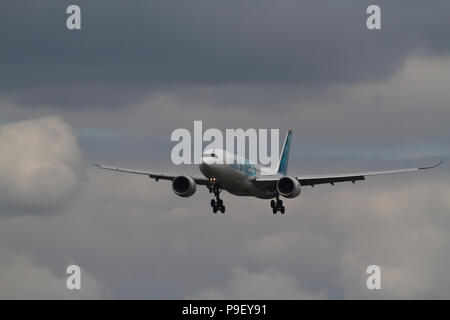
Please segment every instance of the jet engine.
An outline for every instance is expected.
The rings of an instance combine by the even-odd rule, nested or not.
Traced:
[[[193,195],[196,191],[196,182],[189,176],[177,176],[172,182],[172,188],[175,194],[176,194],[181,197],[189,197]]]
[[[276,187],[279,194],[287,198],[293,198],[297,197],[300,193],[301,192],[301,188],[300,184],[296,178],[286,176],[281,178],[277,181]]]

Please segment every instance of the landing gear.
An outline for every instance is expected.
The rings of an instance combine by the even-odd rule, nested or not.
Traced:
[[[286,213],[285,212],[285,208],[283,205],[283,201],[279,199],[279,195],[276,196],[276,202],[275,200],[271,200],[270,204],[273,212],[273,214],[275,214],[279,211],[282,214]]]
[[[215,185],[213,184],[210,189],[210,192],[214,192],[216,199],[212,199],[211,202],[211,206],[213,209],[213,213],[216,214],[218,210],[219,211],[223,214],[225,213],[225,206],[223,205],[223,201],[224,200],[220,199],[220,195],[221,189]]]

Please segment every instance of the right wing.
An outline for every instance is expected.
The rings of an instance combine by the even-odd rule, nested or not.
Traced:
[[[354,173],[327,174],[319,175],[310,175],[300,176],[294,177],[299,181],[300,185],[305,186],[312,186],[320,184],[330,184],[334,185],[334,183],[341,182],[350,181],[354,183],[357,181],[365,180],[367,176],[381,175],[398,173],[411,172],[427,169],[435,168],[443,162],[441,161],[434,165],[414,168],[400,169],[381,171],[356,172]],[[268,178],[260,177],[254,180],[259,183],[264,183],[268,185],[274,185],[278,181],[280,177],[276,176],[277,177],[266,177]]]
[[[319,175],[312,175],[300,176],[296,177],[301,185],[306,185],[313,186],[317,184],[325,184],[329,183],[333,185],[336,182],[341,182],[350,181],[354,183],[356,181],[365,180],[366,177],[370,176],[392,174],[409,172],[413,172],[426,169],[430,169],[436,167],[442,163],[442,161],[434,165],[415,168],[397,169],[393,170],[377,171],[372,171],[352,173],[331,174]]]
[[[149,171],[138,170],[123,168],[115,167],[99,164],[94,164],[94,166],[96,166],[102,169],[119,172],[136,174],[149,176],[150,178],[154,178],[157,182],[159,179],[164,180],[168,180],[172,181],[173,180],[178,176],[181,174],[173,174],[161,173]],[[189,176],[199,185],[209,185],[210,183],[208,179],[204,177],[198,176]]]

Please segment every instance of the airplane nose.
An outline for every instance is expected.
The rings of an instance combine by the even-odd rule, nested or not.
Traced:
[[[202,164],[209,165],[214,164],[214,159],[211,157],[202,157]]]

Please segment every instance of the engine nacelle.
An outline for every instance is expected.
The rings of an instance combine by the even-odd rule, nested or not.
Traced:
[[[181,197],[189,197],[193,195],[196,191],[196,182],[189,176],[177,176],[172,182],[172,188],[175,194],[176,194]]]
[[[301,192],[301,188],[300,184],[296,178],[286,176],[281,178],[277,181],[276,187],[279,194],[287,198],[293,198],[297,197],[300,193]]]

